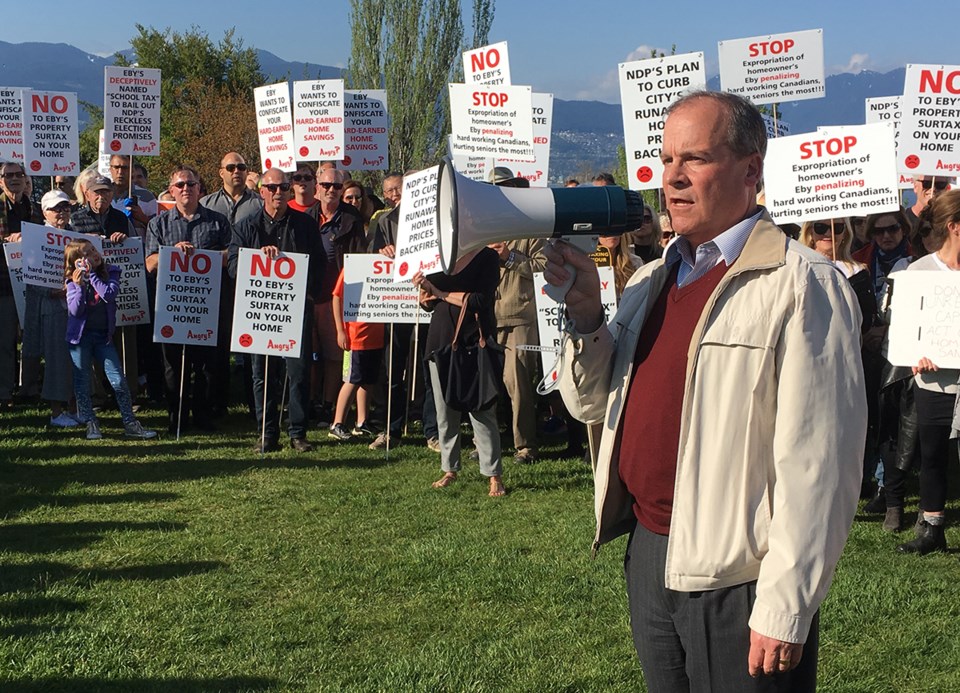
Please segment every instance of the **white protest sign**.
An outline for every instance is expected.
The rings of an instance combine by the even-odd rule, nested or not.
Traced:
[[[888,359],[894,366],[916,366],[921,358],[928,358],[939,368],[960,368],[960,273],[934,270],[897,271],[893,276],[894,286],[890,310],[891,321],[888,337]]]
[[[104,128],[106,147],[111,154],[151,156],[159,156],[160,137],[161,69],[150,68],[105,66],[104,93]]]
[[[762,112],[762,117],[766,127],[766,131],[768,139],[787,136],[790,134],[790,124],[778,118],[775,120],[772,116]]]
[[[436,206],[437,202],[437,185],[439,166],[435,166],[404,177],[400,208],[393,278],[395,282],[408,281],[419,271],[429,274],[441,270],[438,240],[438,232]]]
[[[419,307],[419,291],[410,281],[395,282],[392,277],[394,260],[378,254],[345,254],[344,259],[344,282],[343,317],[345,322],[388,323],[429,323],[432,314]]]
[[[473,156],[483,155],[529,162],[534,160],[532,113],[532,91],[529,86],[449,84],[451,117],[452,148],[455,153]]]
[[[294,81],[293,86],[294,124],[294,146],[298,160],[342,159],[344,150],[344,115],[343,80],[330,79],[310,81]]]
[[[769,140],[764,167],[766,202],[771,215],[777,223],[796,223],[839,216],[860,216],[899,209],[892,123],[879,123],[867,125],[823,129],[817,132]]]
[[[276,258],[270,258],[258,249],[240,248],[238,257],[236,291],[233,312],[233,328],[231,338],[231,351],[299,358],[302,350],[304,313],[309,264],[309,254],[279,252]]]
[[[102,254],[102,243],[99,235],[85,234],[22,221],[21,230],[22,270],[24,283],[54,289],[63,288],[65,279],[65,262],[64,249],[72,240],[81,239],[90,241],[98,251]]]
[[[495,163],[510,166],[518,177],[522,177],[529,181],[531,187],[547,187],[549,180],[550,143],[552,134],[553,94],[539,93],[532,93],[534,162],[529,163],[521,162],[510,159],[498,159]]]
[[[565,305],[553,300],[546,292],[547,283],[542,272],[535,272],[534,276],[535,300],[537,309],[541,364],[545,382],[552,384],[560,375],[555,369],[558,361],[557,357],[562,343],[562,326],[565,319]],[[617,300],[613,267],[597,267],[600,279],[601,291],[601,301],[605,314],[606,321],[609,325],[617,310]]]
[[[891,96],[889,97],[865,98],[865,123],[890,122],[894,125],[895,146],[899,152],[900,145],[900,125],[902,113],[903,96]],[[912,176],[898,173],[900,189],[912,189]]]
[[[464,82],[468,85],[486,84],[493,85],[511,85],[507,42],[504,41],[468,51],[463,53]]]
[[[660,187],[663,173],[660,154],[665,116],[668,107],[687,91],[706,88],[704,53],[691,53],[623,63],[619,64],[619,73],[626,155],[627,182],[630,189],[637,190],[656,189]]]
[[[459,173],[472,180],[487,182],[490,174],[494,167],[494,160],[492,157],[480,156],[477,157],[457,154],[452,151],[452,135],[448,135],[448,152],[453,164],[455,170]]]
[[[821,29],[811,30],[723,41],[718,42],[721,87],[723,91],[742,95],[756,104],[822,98],[825,94],[825,79],[823,55],[823,35]]]
[[[157,288],[153,336],[154,342],[190,345],[215,346],[218,340],[218,324],[223,254],[217,251],[193,250],[189,256],[172,246],[160,246],[157,273]]]
[[[3,250],[6,261],[19,323],[22,327],[24,323],[25,297],[25,287],[22,275],[22,245],[20,242],[2,243]]]
[[[897,170],[910,175],[955,176],[960,172],[960,65],[951,66],[908,64],[906,68],[901,129],[902,133],[897,155]]]
[[[76,93],[22,90],[24,128],[23,132],[24,162],[30,175],[77,175],[79,171],[78,113]]]
[[[150,322],[143,243],[139,237],[130,237],[119,243],[103,240],[103,257],[105,261],[121,269],[120,288],[116,298],[116,324],[120,326],[146,324]]]
[[[296,170],[293,128],[288,84],[284,81],[276,84],[258,87],[254,89],[259,148],[264,172],[272,168],[278,168],[283,171],[290,172]]]
[[[110,177],[111,173],[110,164],[111,154],[105,150],[105,141],[104,130],[100,128],[98,136],[98,153],[97,170],[100,175]]]
[[[23,126],[21,100],[22,87],[0,87],[0,161],[10,161],[23,162]]]
[[[344,95],[344,127],[345,141],[343,163],[345,167],[360,170],[389,170],[388,133],[389,122],[385,90],[345,90]]]

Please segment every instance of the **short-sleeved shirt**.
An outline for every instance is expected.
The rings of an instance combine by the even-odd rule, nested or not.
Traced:
[[[263,202],[260,196],[245,187],[244,191],[239,200],[235,200],[223,189],[201,198],[200,203],[203,207],[223,214],[233,226],[234,225],[263,208]]]
[[[199,205],[193,219],[189,220],[181,215],[179,209],[175,207],[151,219],[148,225],[145,243],[145,257],[159,252],[160,245],[171,246],[181,242],[188,242],[198,249],[207,250],[224,250],[228,248],[232,233],[231,225],[225,216]]]
[[[344,322],[345,329],[350,341],[351,350],[359,351],[364,350],[382,349],[385,345],[385,332],[384,325],[380,323]],[[332,295],[344,300],[344,272],[341,270],[334,286]]]

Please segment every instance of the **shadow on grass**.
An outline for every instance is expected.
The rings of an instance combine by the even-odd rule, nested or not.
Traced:
[[[72,600],[59,598],[32,597],[0,603],[0,619],[13,622],[0,627],[0,637],[9,638],[25,638],[62,630],[67,627],[58,621],[58,617],[67,614],[86,610],[86,604]]]
[[[0,690],[21,693],[46,693],[66,691],[96,691],[100,693],[128,693],[132,691],[147,693],[210,693],[222,691],[265,691],[279,687],[279,681],[263,677],[249,676],[235,676],[219,678],[174,678],[170,679],[142,678],[111,679],[84,677],[49,677],[32,679],[11,677],[0,674]]]
[[[179,494],[171,493],[130,492],[115,494],[72,494],[68,495],[24,493],[0,499],[0,516],[12,516],[41,506],[60,507],[73,507],[90,504],[112,504],[133,503],[137,504],[166,502],[176,500],[180,498]]]
[[[110,532],[139,531],[158,531],[162,532],[179,531],[186,529],[187,525],[183,523],[165,522],[109,522],[35,523],[0,526],[0,545],[9,551],[21,553],[44,553],[80,549],[102,539],[103,534]]]
[[[63,563],[42,561],[25,564],[0,564],[0,595],[21,591],[28,592],[42,591],[59,582],[71,580],[81,584],[88,584],[103,581],[152,580],[164,580],[206,573],[226,567],[225,563],[217,561],[198,561],[178,563],[165,563],[150,565],[140,565],[112,568],[94,568],[84,569]]]
[[[552,491],[562,489],[593,488],[593,480],[590,469],[578,462],[571,462],[567,464],[533,465],[527,466],[523,469],[536,469],[535,473],[513,474],[505,473],[505,481],[510,489],[517,490],[523,489],[530,491]]]

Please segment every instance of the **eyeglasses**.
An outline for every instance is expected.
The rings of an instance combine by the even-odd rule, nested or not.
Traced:
[[[310,182],[315,180],[315,176],[311,174],[295,174],[291,177],[294,182]]]
[[[290,183],[285,182],[283,183],[271,183],[269,184],[265,183],[261,184],[261,188],[266,188],[272,194],[276,193],[278,189],[284,192],[288,192],[291,187]]]
[[[326,190],[334,189],[335,191],[339,191],[343,189],[343,184],[339,183],[326,182],[324,181],[317,184],[322,187]]]
[[[824,223],[815,223],[812,228],[813,233],[819,235],[831,235],[831,225]],[[834,235],[840,235],[844,233],[845,227],[841,224],[835,224],[833,227],[833,231]]]
[[[893,236],[902,231],[900,225],[895,223],[895,224],[882,227],[878,226],[874,226],[871,232],[871,235],[876,236],[888,235]]]
[[[942,181],[922,180],[920,182],[924,190],[928,190],[932,187],[939,191],[942,191],[946,189],[948,185],[948,181]]]
[[[17,179],[26,178],[25,173],[21,172],[11,172],[2,174],[2,177],[6,179]]]
[[[52,211],[58,214],[69,212],[71,209],[71,205],[66,202],[62,202],[52,208],[50,208],[46,211]]]
[[[390,195],[400,193],[402,187],[398,186],[388,188],[384,188],[383,191],[384,195]]]
[[[191,189],[199,185],[198,181],[190,180],[186,181],[176,181],[172,186],[182,190],[186,187]]]
[[[131,167],[128,165],[110,165],[110,168],[114,170],[127,170]]]

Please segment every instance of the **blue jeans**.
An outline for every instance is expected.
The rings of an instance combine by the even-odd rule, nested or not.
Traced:
[[[90,377],[91,367],[94,358],[100,363],[115,393],[117,403],[124,424],[131,424],[136,421],[132,408],[131,398],[119,357],[112,343],[107,341],[106,330],[85,330],[81,337],[79,344],[70,344],[69,349],[74,368],[74,387],[79,417],[85,422],[93,420],[95,416],[92,405]]]

